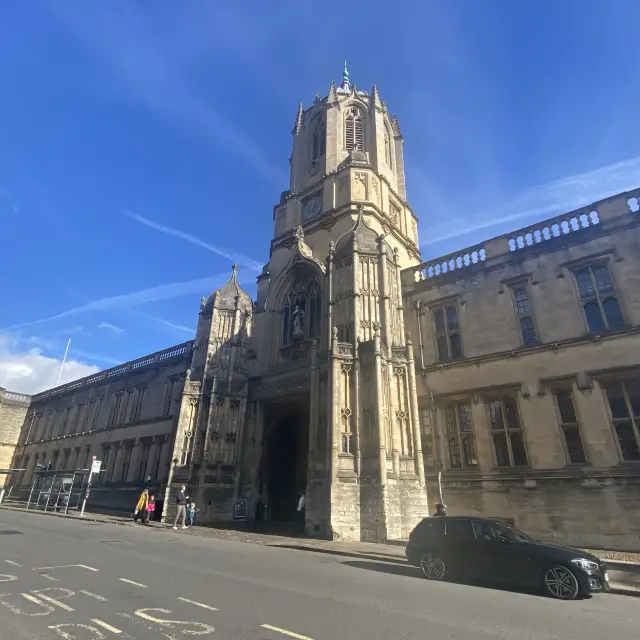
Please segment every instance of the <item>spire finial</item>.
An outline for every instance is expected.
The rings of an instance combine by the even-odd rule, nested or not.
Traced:
[[[349,77],[349,73],[347,67],[347,62],[345,59],[344,65],[342,83],[341,88],[345,90],[349,90],[350,86]]]
[[[304,111],[303,103],[301,102],[299,105],[294,126],[292,133],[294,134],[298,134],[302,126],[303,115]]]
[[[232,279],[235,281],[237,277],[238,267],[238,265],[237,264],[233,264],[232,267]]]

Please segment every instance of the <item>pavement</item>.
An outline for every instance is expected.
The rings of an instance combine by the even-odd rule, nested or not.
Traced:
[[[194,635],[224,639],[309,640],[430,638],[465,640],[507,639],[512,640],[627,640],[638,637],[639,606],[635,598],[609,594],[582,601],[560,602],[535,595],[453,583],[434,583],[421,579],[413,568],[396,560],[370,560],[355,556],[315,553],[261,544],[247,544],[159,527],[123,526],[106,522],[48,517],[6,509],[0,509],[0,640],[21,640],[25,638],[79,640],[180,638]]]

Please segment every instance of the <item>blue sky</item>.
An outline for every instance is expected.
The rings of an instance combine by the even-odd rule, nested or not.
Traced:
[[[281,1],[270,3],[206,2],[194,0],[34,0],[2,4],[0,11],[0,222],[1,227],[0,386],[29,393],[54,384],[68,336],[72,341],[63,379],[72,379],[192,338],[201,297],[226,281],[234,260],[252,293],[257,266],[267,260],[272,227],[272,207],[287,184],[292,126],[299,101],[310,104],[316,92],[326,93],[332,79],[339,80],[343,59],[347,58],[352,81],[368,90],[375,83],[392,111],[398,113],[405,140],[408,198],[420,218],[421,246],[425,260],[640,184],[640,128],[636,122],[640,91],[640,56],[636,45],[640,6],[631,0],[537,0],[462,0],[383,3],[309,3]]]

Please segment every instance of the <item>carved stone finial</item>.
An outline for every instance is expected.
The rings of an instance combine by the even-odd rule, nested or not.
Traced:
[[[186,380],[187,382],[191,380],[191,377],[192,373],[191,369],[187,369],[186,374]]]
[[[332,240],[329,245],[329,250],[330,252],[334,252],[335,250],[335,242]]]
[[[338,339],[339,331],[337,326],[334,326],[332,330],[332,337],[334,341],[337,341]]]
[[[373,324],[374,334],[376,336],[380,336],[380,332],[381,326],[379,322],[377,321],[376,320]]]
[[[201,312],[204,311],[206,304],[207,300],[206,297],[203,296],[201,299],[200,304],[200,310]]]
[[[315,97],[315,101],[316,103],[320,101],[321,100],[321,96],[320,93],[316,93]]]
[[[334,103],[337,99],[337,92],[336,85],[335,81],[332,81],[330,87],[327,100],[330,103]]]
[[[373,85],[371,93],[371,102],[375,108],[376,107],[381,108],[381,102],[377,87],[376,85]]]
[[[294,126],[292,133],[298,134],[302,126],[303,115],[304,111],[303,103],[301,102],[298,109]]]
[[[304,240],[304,232],[303,228],[300,224],[299,226],[295,228],[293,234],[295,239],[298,240]]]
[[[391,120],[392,128],[394,136],[394,137],[402,139],[403,137],[400,127],[398,116],[394,114]]]
[[[410,333],[407,332],[405,337],[406,339],[406,343],[407,345],[411,345],[413,344],[412,342]]]

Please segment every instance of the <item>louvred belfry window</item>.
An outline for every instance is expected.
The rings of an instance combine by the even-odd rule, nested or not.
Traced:
[[[326,126],[323,118],[319,117],[315,122],[312,135],[312,160],[314,161],[325,154],[326,150]]]
[[[364,149],[363,130],[363,122],[361,113],[357,108],[353,107],[347,111],[345,118],[345,146],[348,151],[358,150],[360,151]]]

